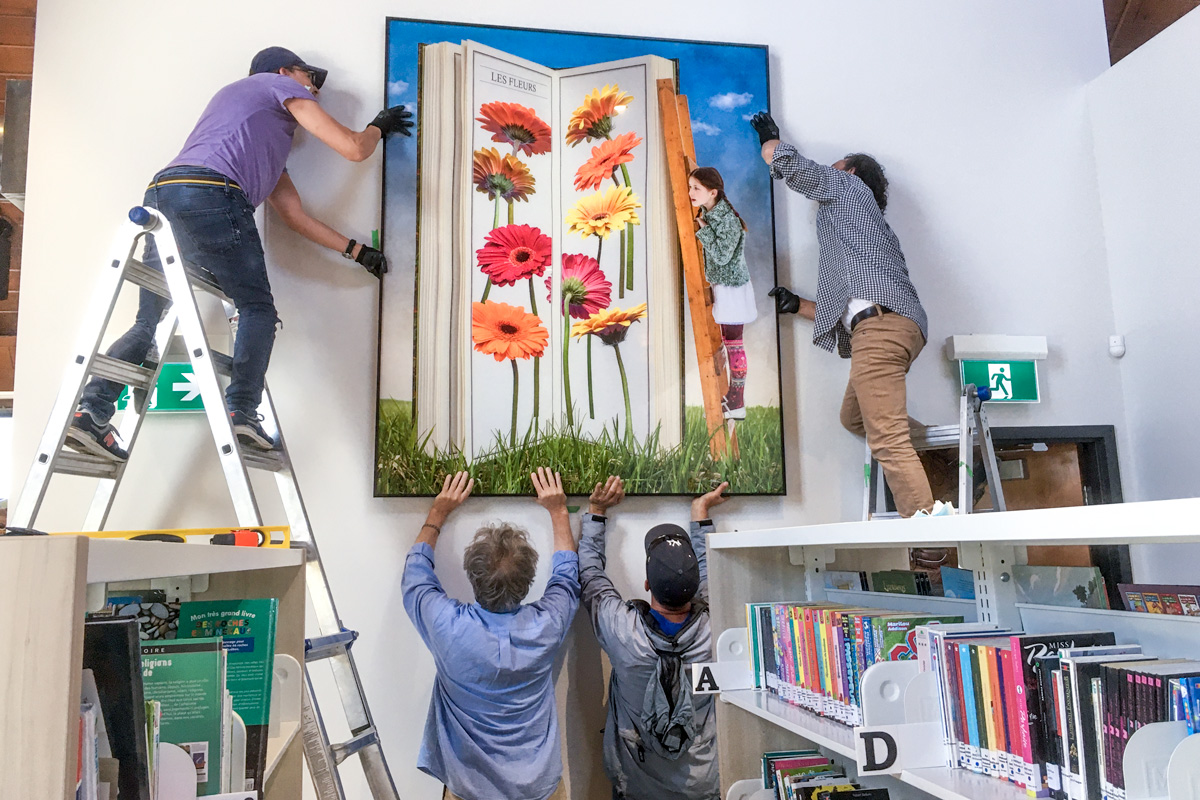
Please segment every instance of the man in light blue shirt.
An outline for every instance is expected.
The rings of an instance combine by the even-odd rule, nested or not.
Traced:
[[[406,562],[402,583],[404,608],[434,658],[437,671],[417,768],[443,782],[448,796],[462,800],[543,800],[566,795],[561,786],[562,767],[552,668],[580,600],[578,559],[560,476],[542,467],[531,475],[538,501],[550,514],[555,547],[549,580],[540,601],[521,605],[535,576],[538,557],[524,531],[503,522],[482,527],[464,554],[464,565],[477,601],[469,604],[447,597],[434,571],[434,549],[444,521],[470,494],[474,484],[465,471],[446,477]]]

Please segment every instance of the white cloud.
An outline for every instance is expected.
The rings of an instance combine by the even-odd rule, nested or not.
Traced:
[[[753,98],[752,93],[740,93],[728,92],[730,93],[719,94],[714,96],[709,99],[709,105],[723,111],[731,111],[735,109],[749,104]]]
[[[743,120],[748,122],[752,119],[754,115],[752,114],[743,114],[742,117]]]
[[[409,89],[409,83],[402,80],[398,80],[387,83],[387,93],[389,98],[397,98],[404,94]]]
[[[694,132],[702,133],[709,136],[716,136],[721,133],[721,129],[719,127],[704,122],[694,121],[692,124],[692,128]]]

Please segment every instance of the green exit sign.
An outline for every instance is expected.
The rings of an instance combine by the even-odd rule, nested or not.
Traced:
[[[1035,403],[1040,401],[1039,386],[1036,361],[1009,361],[963,360],[960,368],[963,386],[970,384],[988,387],[992,393],[991,400],[999,402],[1024,402]]]
[[[148,410],[158,412],[182,412],[203,411],[203,405],[199,386],[193,373],[193,366],[189,363],[165,363],[162,367]],[[127,386],[117,400],[117,409],[125,409],[129,401],[129,390]]]

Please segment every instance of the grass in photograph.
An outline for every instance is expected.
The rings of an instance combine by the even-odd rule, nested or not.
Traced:
[[[413,427],[410,402],[386,400],[380,402],[378,425],[377,496],[431,496],[440,491],[443,475],[468,468],[476,481],[476,495],[531,495],[529,473],[539,466],[548,466],[562,473],[567,494],[588,495],[596,483],[613,474],[623,477],[628,494],[694,494],[709,490],[721,480],[729,480],[731,494],[772,494],[784,492],[781,416],[778,407],[749,407],[746,419],[738,423],[739,458],[712,458],[701,408],[686,408],[684,441],[670,450],[660,447],[657,433],[638,443],[616,434],[616,422],[595,439],[581,438],[572,428],[527,435],[512,448],[504,435],[498,434],[493,446],[469,464],[461,452],[430,449]]]

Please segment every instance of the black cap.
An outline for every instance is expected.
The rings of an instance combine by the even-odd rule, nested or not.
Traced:
[[[659,602],[670,608],[680,608],[692,600],[698,590],[700,578],[698,561],[685,530],[676,524],[662,524],[651,528],[645,538],[647,580],[652,594]]]
[[[297,54],[283,47],[274,46],[266,48],[260,51],[253,57],[249,74],[274,73],[280,69],[298,67],[312,72],[314,88],[321,89],[329,71],[307,64]]]

